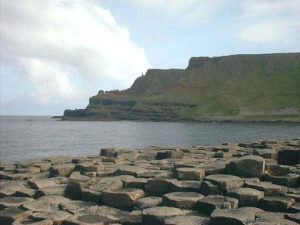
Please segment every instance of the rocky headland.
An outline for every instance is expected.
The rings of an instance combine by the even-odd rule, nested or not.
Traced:
[[[121,91],[99,91],[97,95],[90,98],[88,106],[84,109],[65,110],[62,120],[130,120],[153,121],[271,121],[300,121],[300,53],[282,53],[278,54],[237,55],[217,57],[194,57],[190,59],[186,69],[149,69],[146,74],[136,79],[131,88]]]
[[[96,225],[113,224],[136,225],[275,225],[295,225],[300,223],[300,138],[291,141],[275,140],[266,140],[249,143],[231,144],[227,143],[214,147],[167,148],[155,147],[133,150],[126,150],[111,148],[101,149],[98,156],[76,157],[56,157],[12,163],[0,162],[0,225]]]

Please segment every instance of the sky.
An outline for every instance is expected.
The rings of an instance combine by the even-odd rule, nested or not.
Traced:
[[[300,52],[300,0],[145,0],[0,0],[0,115],[62,115],[65,109],[85,108],[89,98],[101,90],[125,89],[130,87],[134,80],[150,68],[186,68],[189,58],[195,56],[217,56],[237,54],[252,54],[286,52]]]

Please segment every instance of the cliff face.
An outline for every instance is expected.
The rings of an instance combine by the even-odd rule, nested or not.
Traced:
[[[151,69],[147,71],[146,75],[138,78],[129,89],[121,91],[110,91],[106,92],[100,91],[97,95],[90,98],[89,104],[86,109],[76,110],[65,110],[63,119],[70,120],[118,120],[122,119],[135,120],[167,121],[188,120],[287,120],[300,121],[300,53],[288,53],[284,54],[238,55],[219,57],[194,57],[190,59],[188,66],[185,70],[174,69],[166,70]]]

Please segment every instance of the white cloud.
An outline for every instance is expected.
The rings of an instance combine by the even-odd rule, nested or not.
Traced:
[[[30,85],[31,91],[25,95],[43,103],[50,103],[58,99],[72,101],[84,99],[96,93],[97,89],[125,88],[129,87],[135,78],[149,67],[145,53],[143,49],[130,40],[129,30],[117,23],[109,11],[101,7],[96,1],[88,0],[47,0],[39,1],[31,0],[13,1],[1,0],[1,64],[6,67],[14,68],[14,72],[19,74],[19,79],[25,79]]]
[[[142,8],[151,10],[154,14],[158,14],[166,16],[173,19],[176,18],[177,24],[181,23],[184,25],[201,25],[206,23],[210,21],[212,17],[216,15],[216,12],[226,5],[226,2],[219,0],[171,0],[173,1],[167,0],[127,0],[128,4],[134,5],[134,6]]]
[[[254,0],[243,1],[243,14],[241,18],[242,27],[239,31],[237,35],[239,39],[243,41],[257,43],[271,43],[276,44],[295,45],[299,45],[300,35],[300,0],[268,0],[264,1]]]

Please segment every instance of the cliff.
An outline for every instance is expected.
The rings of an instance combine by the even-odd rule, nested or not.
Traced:
[[[187,69],[171,69],[167,70],[151,69],[147,71],[146,75],[137,78],[129,89],[121,91],[100,91],[97,95],[90,98],[89,104],[85,109],[65,110],[63,120],[144,120],[149,121],[212,120],[243,120],[272,121],[276,120],[285,121],[300,121],[300,53],[284,53],[282,54],[238,55],[215,57],[194,57],[190,59]]]

